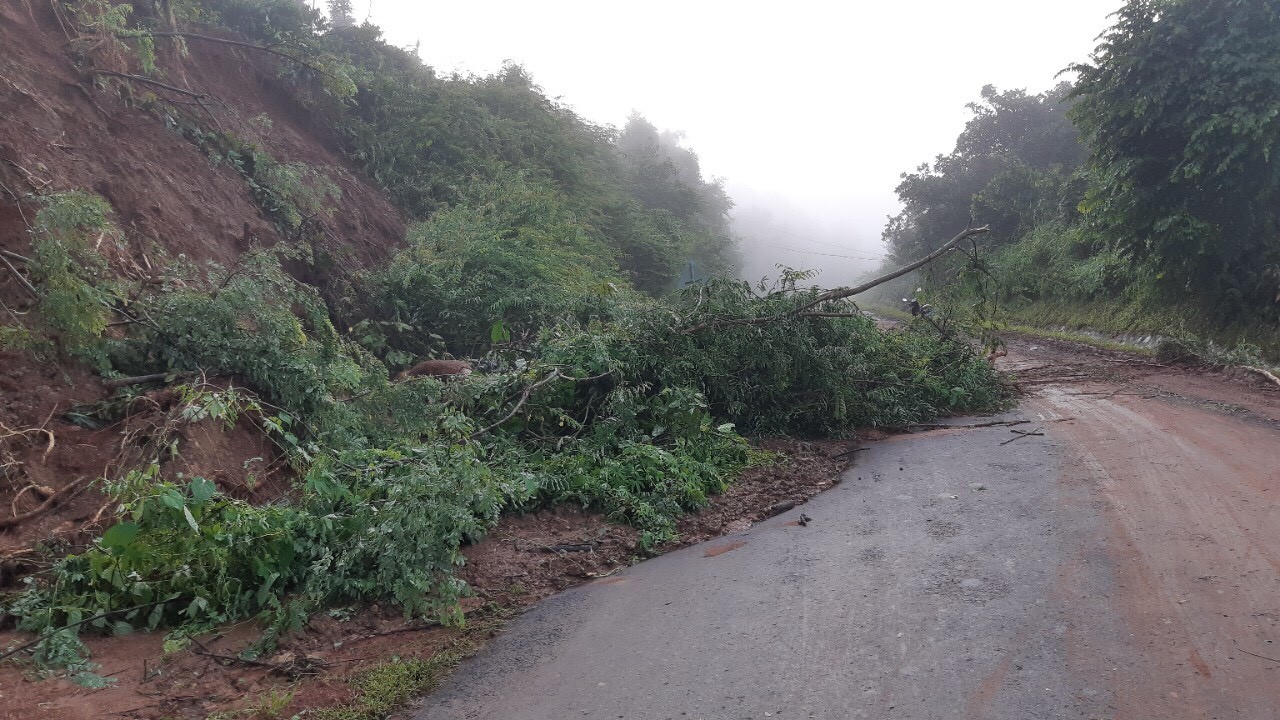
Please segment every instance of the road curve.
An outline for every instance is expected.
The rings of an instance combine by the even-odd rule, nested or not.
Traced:
[[[948,429],[897,437],[871,446],[841,484],[802,507],[756,525],[747,532],[681,550],[549,599],[522,617],[414,711],[421,720],[705,719],[778,718],[1030,719],[1035,718],[1242,718],[1269,720],[1280,717],[1280,424],[1267,403],[1259,410],[1168,391],[1170,382],[1204,391],[1205,379],[1091,377],[1092,360],[1023,342],[1009,359],[1015,369],[1047,360],[1068,380],[1048,382],[1005,418],[1033,421],[1016,427],[1045,433],[1018,439],[1007,427]],[[1085,371],[1061,372],[1071,362]]]

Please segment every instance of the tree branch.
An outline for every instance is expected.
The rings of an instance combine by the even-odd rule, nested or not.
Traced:
[[[472,440],[484,435],[500,426],[516,415],[528,400],[531,395],[534,391],[556,379],[563,377],[558,369],[557,369],[545,378],[525,388],[516,404],[511,411],[496,422],[486,427],[471,434],[467,440]]]
[[[171,378],[175,380],[185,378],[197,374],[195,371],[170,371],[145,375],[113,379],[104,381],[103,386],[108,389],[116,389],[124,387],[152,382],[159,380],[167,380]]]
[[[264,46],[246,42],[187,32],[150,32],[151,37],[174,37],[247,48],[263,52],[286,59],[332,78],[337,78],[334,74],[299,57],[277,50],[270,46]]]
[[[159,87],[168,91],[174,92],[197,99],[212,97],[205,93],[198,93],[144,77],[110,70],[93,68],[88,71],[92,74],[108,75]]]
[[[699,323],[681,330],[681,334],[691,334],[713,328],[736,325],[760,325],[792,317],[823,317],[831,314],[811,312],[814,308],[824,303],[857,295],[915,270],[937,259],[965,239],[988,232],[988,225],[976,228],[968,228],[923,258],[891,272],[851,288],[836,288],[821,294],[811,301],[782,315],[714,320]]]
[[[41,297],[36,289],[13,265],[6,256],[8,253],[0,254],[0,260],[9,270],[18,281],[20,285],[35,297],[37,298]]]
[[[989,232],[988,225],[976,228],[968,228],[925,257],[896,270],[868,281],[852,288],[838,288],[824,293],[813,301],[794,312],[799,313],[826,302],[856,295],[897,278],[921,267],[933,261],[967,238]]]
[[[114,615],[140,610],[175,601],[181,595],[175,595],[166,599],[120,609],[103,612],[57,629],[64,630],[70,629]],[[39,635],[31,641],[0,654],[1,661],[17,653],[32,647],[48,639],[46,635]]]
[[[55,505],[69,494],[73,496],[79,493],[78,488],[83,488],[84,478],[78,478],[59,490],[50,495],[44,502],[34,509],[26,513],[9,518],[0,519],[0,529],[7,529],[43,513]]]

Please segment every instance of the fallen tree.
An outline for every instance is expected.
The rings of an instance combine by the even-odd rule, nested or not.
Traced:
[[[824,304],[858,295],[915,270],[936,260],[966,239],[989,232],[988,226],[973,228],[967,228],[937,249],[920,259],[895,270],[853,287],[836,288],[825,292],[785,314],[762,316],[747,318],[725,318],[705,321],[681,329],[682,334],[691,334],[715,328],[733,325],[752,325],[769,323],[790,317],[842,317],[848,314],[817,311],[813,310]]]

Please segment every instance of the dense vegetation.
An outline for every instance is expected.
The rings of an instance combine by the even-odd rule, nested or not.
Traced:
[[[761,459],[738,432],[843,434],[863,425],[898,425],[1001,403],[995,376],[964,339],[921,326],[902,333],[882,333],[847,300],[818,304],[804,273],[787,273],[774,285],[753,286],[719,275],[677,290],[676,278],[690,262],[708,274],[728,269],[734,253],[725,225],[730,202],[718,183],[703,180],[694,154],[637,115],[620,132],[592,125],[545,97],[518,66],[484,78],[438,77],[411,54],[386,45],[375,27],[329,23],[293,0],[207,0],[173,4],[180,28],[204,22],[271,44],[290,88],[415,222],[404,247],[386,265],[333,273],[336,251],[314,241],[339,191],[304,164],[278,160],[258,143],[207,127],[198,116],[151,96],[140,101],[215,161],[235,168],[288,243],[248,251],[230,266],[172,258],[154,283],[122,271],[123,235],[103,198],[78,190],[43,195],[33,233],[34,309],[22,322],[5,326],[4,344],[55,359],[87,362],[108,378],[169,372],[167,404],[135,384],[68,417],[93,428],[150,412],[101,488],[118,502],[115,523],[85,551],[62,557],[6,605],[21,627],[39,634],[36,661],[77,671],[82,682],[96,682],[76,637],[81,631],[120,632],[169,626],[173,643],[228,621],[263,614],[272,626],[261,647],[327,603],[391,599],[409,613],[458,622],[460,547],[484,535],[500,514],[571,501],[640,528],[642,552],[675,539],[675,516],[703,505],[746,464]],[[183,428],[197,422],[254,428],[272,439],[297,480],[290,494],[259,505],[230,497],[205,478],[181,476],[169,468]],[[99,0],[66,3],[86,43],[137,72],[161,74],[154,51],[172,22]],[[393,371],[443,353],[485,358],[487,371],[447,382],[427,377],[391,383]]]
[[[1075,66],[1079,79],[1037,96],[987,87],[953,153],[904,177],[897,191],[905,206],[884,233],[898,260],[921,256],[951,228],[971,222],[993,226],[986,252],[933,268],[924,279],[934,292],[958,296],[962,305],[1000,300],[1014,317],[1049,322],[1075,321],[1103,329],[1169,333],[1197,331],[1219,339],[1250,338],[1280,356],[1280,177],[1272,157],[1280,143],[1280,9],[1265,0],[1129,0],[1089,64]]]

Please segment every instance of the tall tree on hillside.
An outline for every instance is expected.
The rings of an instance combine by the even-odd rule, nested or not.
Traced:
[[[729,230],[728,214],[733,205],[720,179],[704,180],[697,154],[682,145],[684,134],[673,131],[662,131],[636,112],[628,120],[616,141],[631,192],[647,209],[670,212],[692,236],[691,259],[707,271],[726,272],[737,260]]]
[[[1073,116],[1091,152],[1093,182],[1086,206],[1088,216],[1121,248],[1148,262],[1173,290],[1203,293],[1221,313],[1268,307],[1273,318],[1280,314],[1280,161],[1280,4],[1272,0],[1128,0],[1089,64],[1081,65]]]
[[[701,209],[702,201],[697,191],[701,180],[697,157],[690,150],[680,147],[678,134],[661,132],[643,116],[633,113],[618,138],[617,145],[623,155],[634,194],[649,208],[667,210],[683,221],[692,221]]]
[[[328,0],[328,4],[330,20],[334,27],[350,27],[356,24],[353,14],[353,4],[351,0]]]
[[[957,139],[954,152],[921,165],[915,173],[904,174],[896,192],[904,207],[887,225],[883,235],[900,262],[921,257],[967,224],[988,225],[993,229],[986,242],[996,244],[1015,241],[1036,222],[1072,215],[1081,193],[1072,176],[1085,157],[1076,132],[1067,117],[1065,100],[1071,91],[1070,83],[1062,83],[1047,92],[1034,95],[1020,89],[1000,91],[990,84],[981,90],[981,100],[967,105],[973,116]]]

